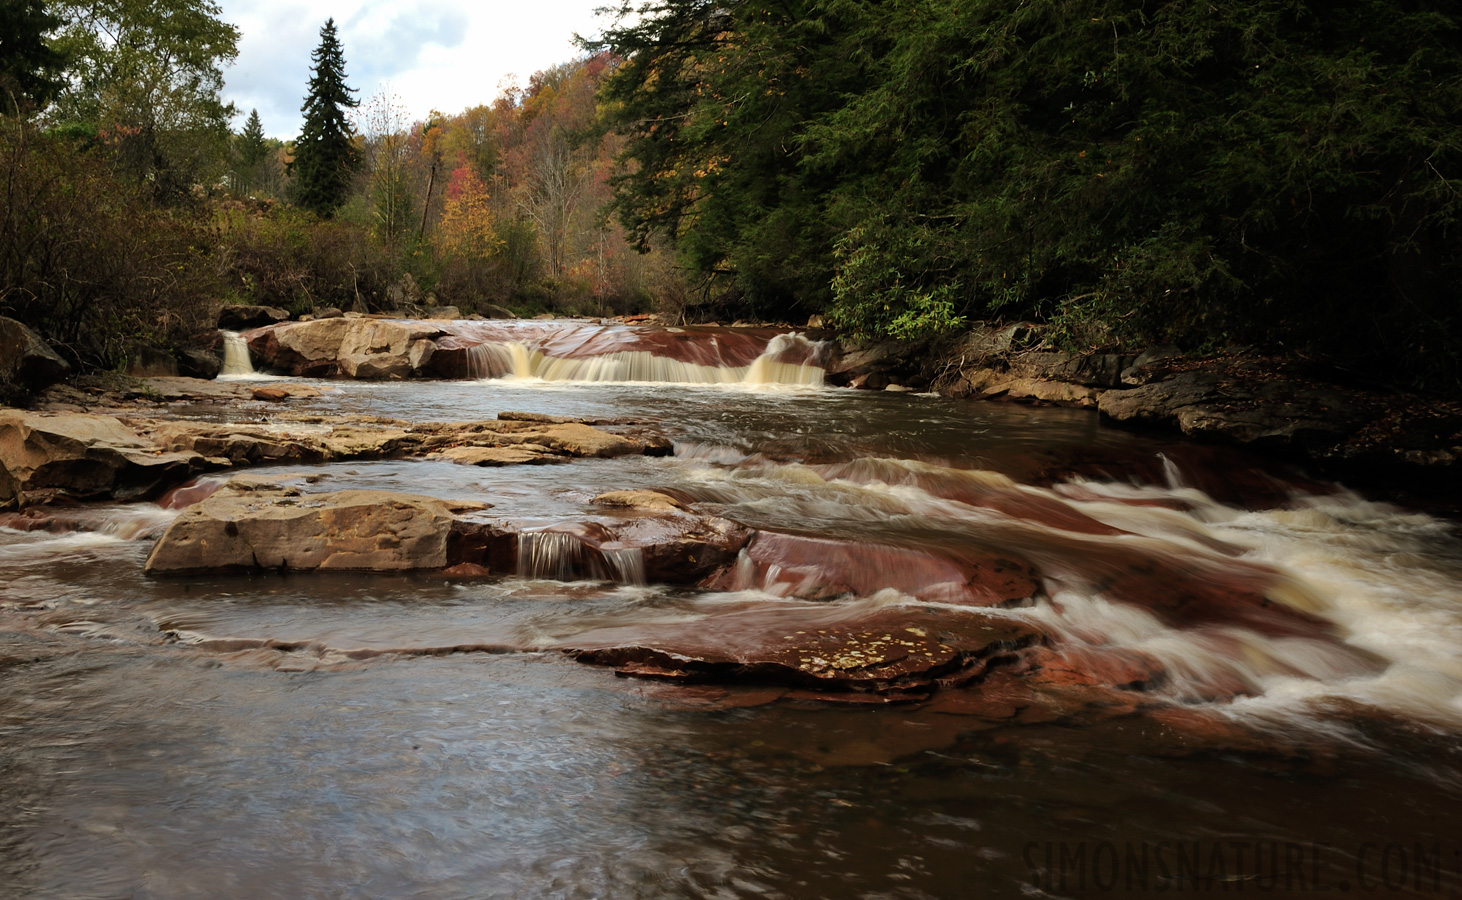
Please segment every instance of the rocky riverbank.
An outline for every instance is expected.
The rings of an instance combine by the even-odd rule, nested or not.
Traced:
[[[1434,504],[1443,493],[1452,504],[1462,495],[1462,401],[1450,397],[1426,396],[1386,385],[1383,380],[1316,361],[1240,347],[1209,354],[1187,354],[1172,345],[1131,352],[1069,353],[1045,347],[1038,326],[1018,324],[978,327],[952,343],[936,346],[890,342],[844,345],[828,365],[831,382],[867,389],[931,390],[953,397],[1095,409],[1109,424],[1177,432],[1198,441],[1239,446],[1306,464],[1322,475]]]

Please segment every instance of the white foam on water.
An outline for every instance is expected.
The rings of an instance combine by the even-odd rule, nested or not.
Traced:
[[[1080,482],[1050,490],[1002,482],[1003,476],[947,470],[921,462],[870,460],[835,468],[745,460],[739,468],[707,467],[687,473],[701,495],[732,505],[729,513],[775,529],[783,522],[855,536],[863,523],[878,523],[883,534],[930,532],[973,539],[1027,557],[1047,576],[1048,600],[1001,614],[1033,618],[1046,630],[1091,648],[1140,651],[1159,658],[1169,673],[1160,693],[1178,702],[1215,702],[1236,715],[1279,724],[1309,718],[1321,722],[1336,701],[1360,704],[1448,728],[1462,727],[1462,546],[1453,523],[1342,493],[1296,498],[1285,508],[1249,512],[1228,507],[1173,478],[1167,488]],[[1063,559],[1090,554],[1099,558],[1106,547],[1176,562],[1189,574],[1255,565],[1274,573],[1264,593],[1268,600],[1317,617],[1333,626],[1330,634],[1276,636],[1231,623],[1174,628],[1144,609],[1103,596],[1099,587],[1065,577]],[[1056,503],[1127,533],[1115,536],[1082,534],[934,495],[898,476],[900,469],[914,475],[934,473],[994,490],[1008,489]]]
[[[229,381],[278,380],[288,377],[263,373],[256,370],[247,344],[239,332],[220,331],[223,340],[224,356],[222,367],[216,380]]]
[[[714,366],[682,361],[644,351],[619,351],[581,358],[555,357],[522,342],[485,343],[471,349],[468,363],[470,375],[478,379],[500,379],[560,383],[645,383],[711,386],[820,388],[824,383],[825,370],[815,365],[783,362],[782,357],[793,353],[812,359],[817,347],[802,336],[794,333],[777,335],[771,339],[762,354],[748,366]]]

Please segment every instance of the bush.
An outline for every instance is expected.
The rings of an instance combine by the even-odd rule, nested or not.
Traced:
[[[0,312],[33,327],[72,362],[86,368],[114,368],[124,363],[138,342],[166,347],[178,345],[208,326],[219,285],[212,261],[217,235],[183,210],[157,210],[137,188],[116,181],[99,153],[66,136],[41,134],[24,121],[0,119],[0,201]]]
[[[272,202],[225,201],[219,205],[216,217],[220,241],[219,270],[226,289],[241,302],[281,307],[299,315],[319,306],[366,311],[387,307],[389,288],[401,280],[403,265],[376,242],[363,226],[340,220],[321,220],[312,213]]]

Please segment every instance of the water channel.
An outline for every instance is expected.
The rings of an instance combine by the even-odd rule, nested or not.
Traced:
[[[0,896],[47,898],[679,898],[902,898],[1122,896],[1240,891],[1458,897],[1462,877],[1462,553],[1455,522],[1383,503],[1243,454],[1105,428],[1093,413],[796,384],[580,381],[507,376],[476,380],[391,382],[309,381],[324,392],[292,408],[427,421],[487,419],[509,409],[652,424],[676,442],[672,458],[585,459],[558,466],[475,468],[430,459],[339,463],[299,470],[304,491],[367,487],[491,502],[494,512],[548,525],[588,514],[595,494],[625,488],[665,488],[750,526],[856,548],[995,548],[1034,562],[1043,579],[1036,598],[998,610],[1095,654],[1138,652],[1161,661],[1166,675],[1146,699],[1234,723],[1262,740],[1210,745],[1140,713],[1092,721],[976,721],[919,703],[880,706],[743,698],[718,687],[624,678],[553,649],[587,630],[701,622],[711,634],[747,608],[878,610],[919,603],[964,609],[931,589],[923,570],[873,563],[863,585],[837,598],[802,599],[777,573],[748,572],[710,590],[604,580],[312,574],[146,578],[141,569],[153,539],[177,512],[150,503],[101,507],[87,530],[53,533],[0,529],[0,611],[6,667],[0,670]],[[1318,623],[1313,633],[1239,618],[1167,615],[1110,593],[1111,571],[1136,555],[1157,568],[1237,592],[1254,570],[1266,573],[1272,596]],[[70,640],[68,652],[25,660],[27,641]],[[257,403],[226,414],[265,421],[271,410]],[[220,409],[181,405],[173,415],[218,417]]]

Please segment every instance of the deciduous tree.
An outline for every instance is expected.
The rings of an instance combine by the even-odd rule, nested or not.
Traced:
[[[236,57],[239,31],[219,18],[221,9],[209,0],[88,0],[58,3],[56,10],[63,22],[52,45],[69,58],[67,76],[51,114],[57,121],[95,131],[113,147],[122,166],[137,182],[149,184],[155,197],[166,200],[184,194],[194,184],[220,176],[227,164],[228,123],[235,111],[221,99],[222,69]]]

